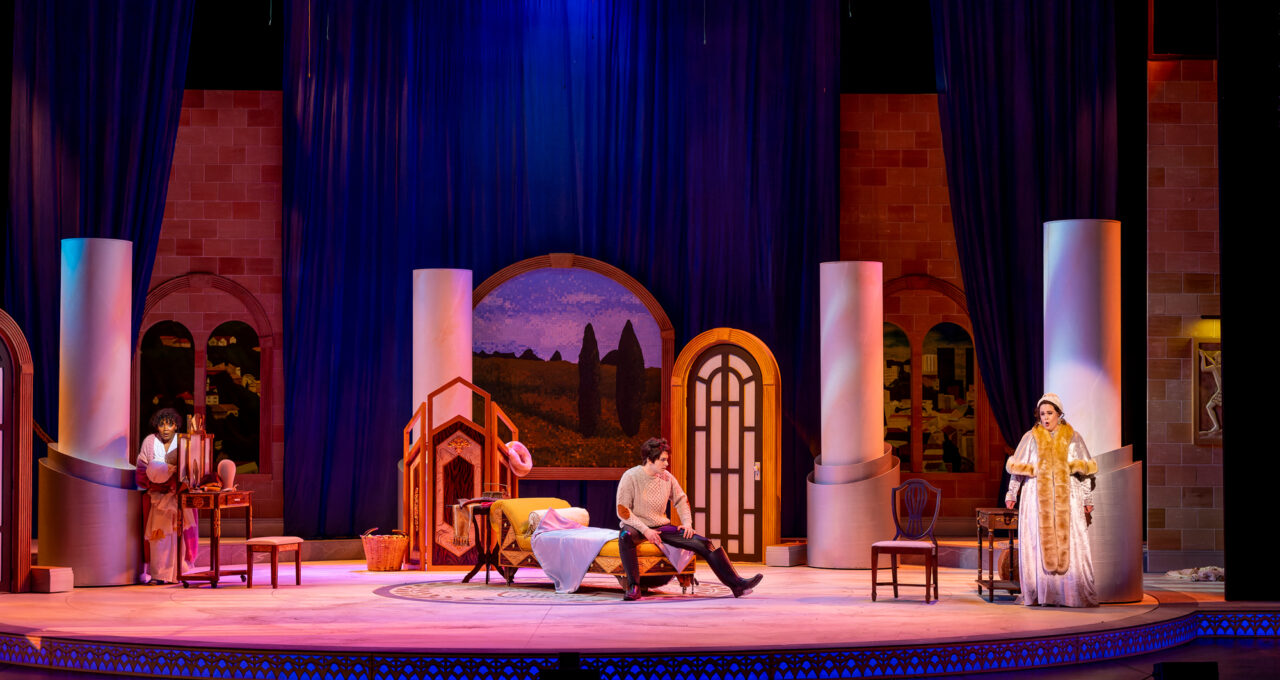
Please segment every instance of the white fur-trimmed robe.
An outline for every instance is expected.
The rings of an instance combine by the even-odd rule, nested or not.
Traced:
[[[1020,597],[1021,604],[1058,605],[1072,607],[1098,606],[1084,507],[1092,504],[1092,481],[1097,469],[1081,436],[1063,422],[1053,434],[1039,426],[1026,433],[1006,465],[1012,480],[1005,500],[1016,500],[1021,489],[1018,520]],[[1051,443],[1050,451],[1042,451],[1042,443]],[[1064,442],[1057,439],[1064,436],[1070,439]]]

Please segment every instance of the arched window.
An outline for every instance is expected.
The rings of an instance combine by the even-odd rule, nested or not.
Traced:
[[[988,478],[996,472],[988,465],[992,455],[1000,455],[999,443],[990,441],[991,417],[983,395],[983,385],[975,361],[971,326],[963,291],[951,283],[923,274],[908,274],[885,283],[885,380],[886,438],[902,462],[902,472],[917,474],[979,474]],[[971,486],[965,490],[975,498],[985,492]],[[909,357],[909,362],[894,372],[900,357]],[[896,389],[889,386],[897,380]]]
[[[149,422],[152,415],[161,408],[175,408],[185,420],[187,416],[197,412],[195,406],[195,375],[193,371],[195,359],[195,347],[192,335],[185,326],[175,321],[167,320],[156,323],[147,330],[141,343],[141,368],[139,378],[138,405],[138,442],[151,433]]]
[[[157,406],[156,397],[185,414],[203,414],[207,431],[214,435],[219,454],[236,462],[240,473],[273,474],[273,451],[278,464],[283,448],[278,434],[273,437],[272,417],[271,394],[275,353],[278,349],[268,314],[258,299],[249,291],[231,279],[207,273],[194,272],[172,278],[154,286],[147,296],[143,327],[147,329],[136,350],[134,368],[136,439],[132,444],[134,451],[149,431],[149,419]],[[180,348],[182,357],[171,356]]]
[[[912,352],[909,338],[903,329],[892,323],[884,323],[884,398],[886,430],[885,439],[892,447],[904,470],[912,470],[912,449],[911,445],[912,421]]]
[[[923,460],[925,472],[971,472],[975,471],[977,422],[975,410],[977,397],[976,372],[973,341],[968,332],[957,324],[944,322],[933,326],[926,335],[923,343],[921,391]]]
[[[230,321],[217,326],[207,341],[205,388],[206,429],[214,436],[214,457],[219,460],[225,458],[233,460],[241,472],[249,473],[258,472],[259,446],[261,363],[261,349],[257,333],[246,322]]]

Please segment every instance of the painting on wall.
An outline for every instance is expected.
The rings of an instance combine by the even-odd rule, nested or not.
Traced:
[[[259,469],[259,449],[261,366],[261,349],[257,333],[247,324],[238,320],[220,324],[212,333],[207,344],[205,402],[207,431],[214,436],[214,455],[216,460],[233,459],[240,473],[256,473]]]
[[[922,439],[924,454],[924,472],[975,472],[976,440],[976,370],[973,341],[967,330],[957,324],[945,322],[935,325],[924,338],[922,362]]]
[[[650,437],[661,435],[663,343],[659,326],[650,310],[629,288],[602,274],[573,266],[528,270],[502,282],[475,305],[473,317],[473,382],[489,393],[520,429],[521,441],[529,447],[539,468],[625,468],[635,465],[639,445]]]
[[[164,408],[174,408],[180,415],[183,423],[189,415],[197,412],[195,401],[195,387],[193,370],[195,358],[194,340],[191,333],[181,323],[167,320],[156,323],[145,332],[140,346],[141,368],[139,375],[137,441],[141,441],[152,432],[150,421],[151,415]]]
[[[1193,344],[1193,374],[1197,377],[1192,380],[1193,390],[1195,445],[1222,445],[1223,428],[1222,353],[1220,339],[1196,339]]]
[[[901,328],[891,323],[884,323],[884,384],[885,440],[892,448],[894,455],[898,457],[903,471],[912,471],[911,432],[912,410],[911,379],[911,350],[909,338]]]

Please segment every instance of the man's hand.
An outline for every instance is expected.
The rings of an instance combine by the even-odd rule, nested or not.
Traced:
[[[644,531],[644,535],[646,539],[655,545],[660,547],[662,546],[661,533],[653,528],[646,528]]]
[[[677,527],[683,537],[687,539],[693,537],[695,533],[693,528],[682,525]]]

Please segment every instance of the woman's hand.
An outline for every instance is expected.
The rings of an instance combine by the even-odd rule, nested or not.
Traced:
[[[693,537],[695,533],[693,528],[683,525],[679,525],[681,526],[677,527],[682,536],[687,539]]]
[[[1011,500],[1006,500],[1005,504],[1007,509],[1011,509],[1010,510],[1014,509],[1015,503],[1015,501]]]
[[[1094,506],[1092,505],[1087,505],[1083,507],[1086,514],[1090,514],[1093,512]]]

